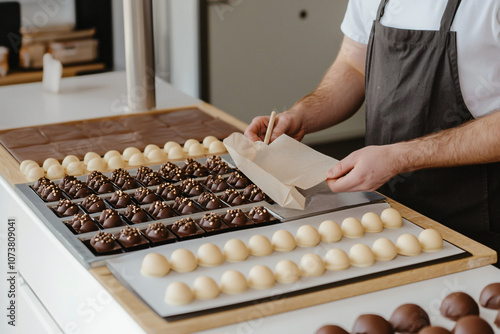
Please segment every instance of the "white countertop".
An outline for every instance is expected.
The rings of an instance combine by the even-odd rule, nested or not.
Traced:
[[[0,130],[5,129],[92,118],[124,114],[128,112],[126,78],[125,72],[109,72],[107,73],[65,78],[61,82],[61,92],[57,94],[44,91],[41,82],[0,87]],[[164,109],[195,105],[203,102],[183,93],[161,79],[157,78],[156,83],[156,109]]]

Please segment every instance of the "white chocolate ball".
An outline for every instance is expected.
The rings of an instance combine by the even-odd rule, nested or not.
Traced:
[[[189,147],[190,149],[191,145],[195,144],[199,144],[199,141],[195,139],[189,139],[184,143],[183,148],[184,152],[189,152]]]
[[[360,221],[355,218],[351,217],[349,217],[344,219],[341,225],[341,228],[343,235],[349,238],[360,238],[364,236],[364,230],[362,225]]]
[[[23,174],[27,174],[25,173],[26,167],[30,164],[36,164],[37,167],[39,167],[39,166],[35,161],[31,160],[25,160],[21,162],[20,166],[20,170]]]
[[[248,243],[248,248],[251,255],[258,256],[266,256],[272,254],[273,250],[273,247],[271,243],[268,238],[262,235],[255,235],[250,238],[250,239]]]
[[[33,162],[29,162],[31,163],[27,163],[24,168],[24,174],[27,176],[31,170],[31,169],[36,168],[42,168],[37,164],[39,163]],[[42,169],[43,171],[43,168]]]
[[[149,153],[154,150],[158,150],[160,149],[159,146],[158,146],[154,144],[150,144],[146,146],[143,153],[144,153],[145,156],[148,156]]]
[[[111,157],[108,161],[108,166],[111,170],[112,169],[124,168],[125,164],[125,163],[121,155],[117,156],[115,156]]]
[[[433,252],[441,250],[443,247],[443,239],[441,235],[437,230],[431,228],[423,230],[420,234],[418,238],[421,245],[423,251],[426,252]]]
[[[325,266],[327,270],[331,271],[335,271],[344,270],[350,267],[350,261],[349,257],[345,251],[339,248],[332,248],[326,253],[325,258]]]
[[[244,242],[238,239],[230,239],[225,243],[224,248],[225,259],[230,262],[236,262],[245,261],[249,255],[249,251],[247,247]]]
[[[45,172],[43,168],[41,167],[34,167],[30,169],[29,170],[27,176],[28,181],[32,182],[36,181],[42,177],[45,176]]]
[[[109,163],[109,161],[112,157],[119,156],[121,157],[121,155],[119,151],[115,150],[111,150],[107,152],[106,152],[103,158],[106,163]]]
[[[106,163],[103,158],[97,157],[99,158],[95,158],[89,161],[87,165],[87,170],[90,171],[105,171],[106,167]]]
[[[134,147],[128,147],[123,151],[122,156],[125,161],[129,161],[132,156],[136,154],[142,154],[142,153],[138,148]]]
[[[223,273],[221,280],[220,286],[222,291],[227,294],[237,294],[242,293],[248,290],[248,283],[245,277],[240,271],[230,270]]]
[[[210,154],[219,154],[224,153],[227,151],[225,146],[222,141],[216,140],[218,141],[214,141],[209,145],[209,149],[208,149]]]
[[[289,283],[293,283],[299,280],[301,276],[299,267],[293,261],[289,260],[282,260],[278,262],[275,268],[275,276],[276,280],[280,283],[288,284]]]
[[[302,276],[309,277],[315,277],[323,275],[325,271],[325,264],[322,258],[317,254],[312,253],[308,253],[303,256],[302,257],[299,265]]]
[[[390,208],[384,209],[380,216],[384,224],[384,228],[399,228],[401,227],[403,222],[401,214],[396,209]]]
[[[283,230],[279,230],[275,232],[274,233],[272,237],[272,244],[274,248],[275,251],[284,252],[288,252],[294,250],[296,246],[295,238],[294,237],[289,231]]]
[[[168,261],[162,254],[156,253],[149,253],[144,256],[141,267],[141,273],[143,276],[154,277],[162,277],[168,274],[170,270],[170,265]]]
[[[160,163],[166,161],[167,157],[167,153],[166,152],[160,149],[150,151],[147,155],[147,159],[148,157],[149,162],[156,163]]]
[[[47,177],[50,179],[59,179],[63,177],[64,177],[65,173],[64,167],[62,165],[56,164],[54,164],[50,166],[47,171]]]
[[[185,154],[182,148],[178,147],[172,147],[168,152],[168,158],[172,160],[180,160],[185,158]]]
[[[202,156],[204,153],[204,148],[202,144],[198,143],[194,144],[193,144],[189,147],[188,154],[191,158],[192,157]]]
[[[60,163],[54,158],[48,158],[43,162],[43,166],[44,171],[48,171],[49,168],[53,165],[60,165]]]
[[[368,212],[363,215],[361,222],[365,232],[370,233],[378,233],[382,231],[383,229],[383,225],[384,225],[380,217],[375,213],[372,212]]]
[[[84,171],[84,166],[83,162],[79,161],[77,162],[73,162],[69,163],[66,169],[66,174],[74,176],[83,175]]]
[[[329,243],[337,242],[341,240],[343,235],[342,236],[342,231],[340,227],[335,221],[331,220],[324,220],[320,225],[318,229],[318,231],[321,237],[321,241]]]
[[[373,265],[375,262],[375,257],[371,249],[367,245],[359,243],[354,245],[350,248],[349,255],[350,261],[352,265],[359,267],[365,267]]]
[[[186,284],[182,282],[171,282],[166,289],[164,301],[170,305],[185,305],[191,303],[194,299],[194,295],[190,288]]]
[[[297,245],[301,247],[313,247],[319,244],[321,237],[319,233],[313,226],[307,225],[303,225],[298,228],[298,229],[295,237]]]
[[[254,289],[266,289],[270,288],[274,286],[276,281],[275,277],[271,269],[266,266],[262,265],[256,265],[251,268],[248,277],[248,282],[250,287]]]
[[[87,152],[84,157],[84,159],[83,161],[85,166],[87,166],[89,162],[93,159],[97,158],[101,158],[102,157],[98,154],[94,152]]]
[[[403,234],[398,237],[398,238],[396,242],[396,246],[399,254],[401,255],[408,256],[416,256],[422,253],[422,248],[418,239],[414,235],[410,234]]]
[[[181,249],[175,249],[172,253],[170,257],[170,262],[172,270],[179,272],[189,272],[194,271],[197,267],[197,262],[196,258],[192,252],[186,249],[179,248]]]
[[[73,162],[79,162],[80,160],[77,156],[73,155],[69,155],[65,157],[62,162],[62,166],[65,168],[67,168],[70,163]]]
[[[208,149],[211,143],[218,140],[218,138],[214,136],[206,136],[203,140],[203,146],[207,149]]]
[[[198,264],[205,267],[211,267],[221,265],[224,261],[224,256],[219,248],[215,244],[209,243],[205,243],[198,248],[197,256],[198,258]]]
[[[182,148],[180,144],[176,142],[172,141],[169,141],[164,144],[164,151],[168,153],[169,152],[171,148],[175,147]]]
[[[397,257],[398,251],[396,247],[392,241],[386,238],[379,238],[373,243],[372,247],[372,251],[374,254],[376,260],[379,261],[390,261]]]
[[[195,279],[193,286],[193,292],[196,299],[204,300],[217,298],[220,294],[220,289],[216,282],[210,277],[206,276],[200,276]]]
[[[146,159],[142,153],[136,153],[129,158],[128,162],[130,166],[138,166],[146,164]]]

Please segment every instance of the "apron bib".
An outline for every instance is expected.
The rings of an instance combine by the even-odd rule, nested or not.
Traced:
[[[417,138],[434,132],[459,126],[473,118],[464,101],[461,91],[458,72],[457,59],[456,32],[449,31],[461,0],[449,0],[438,31],[409,30],[386,27],[380,23],[385,7],[389,0],[381,0],[376,19],[373,24],[368,46],[366,68],[366,145],[384,145]],[[491,239],[500,247],[500,235],[492,232],[500,232],[500,163],[422,170],[396,176],[378,191],[451,228],[491,245],[485,238]]]

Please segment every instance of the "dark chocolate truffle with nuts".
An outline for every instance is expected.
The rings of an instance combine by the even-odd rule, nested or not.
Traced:
[[[99,218],[99,223],[105,228],[109,228],[121,226],[123,225],[123,223],[118,212],[116,210],[110,209],[106,209],[101,212],[101,214]]]
[[[98,230],[97,226],[91,217],[87,214],[76,214],[70,222],[70,224],[75,232],[78,233],[85,233]]]
[[[165,202],[161,201],[156,201],[152,203],[148,209],[148,212],[154,217],[157,219],[163,219],[172,217],[176,215],[172,208]]]
[[[109,201],[114,207],[119,208],[124,208],[128,205],[132,203],[132,199],[129,194],[121,190],[118,190],[114,192],[114,193],[109,200]]]
[[[99,253],[104,253],[113,251],[119,249],[120,247],[117,243],[114,236],[112,234],[101,231],[99,231],[90,241],[91,246]]]
[[[102,211],[107,208],[103,200],[98,196],[94,194],[92,194],[84,198],[81,204],[89,213],[103,212]]]
[[[78,206],[69,200],[67,199],[61,199],[54,208],[55,210],[60,216],[65,217],[71,216],[76,214],[80,211],[79,210]]]

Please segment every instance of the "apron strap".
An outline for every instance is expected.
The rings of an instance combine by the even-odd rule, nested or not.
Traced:
[[[444,13],[441,21],[441,25],[440,30],[442,31],[449,32],[459,6],[461,2],[461,0],[448,0],[447,6]]]
[[[376,21],[380,21],[380,20],[384,14],[386,4],[390,1],[388,0],[381,0],[381,2],[378,9],[376,19]]]

